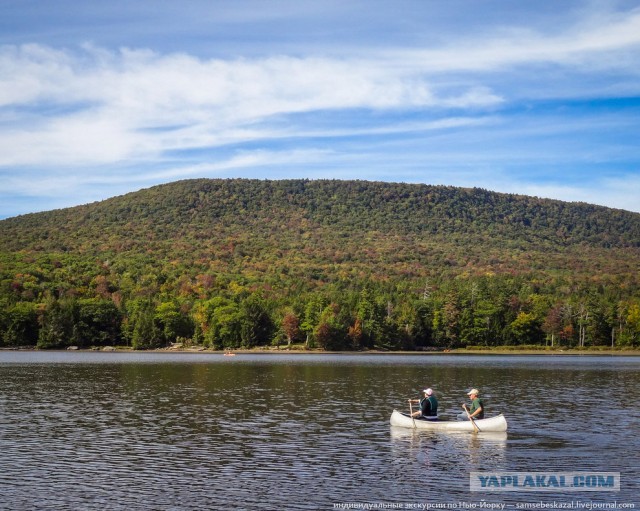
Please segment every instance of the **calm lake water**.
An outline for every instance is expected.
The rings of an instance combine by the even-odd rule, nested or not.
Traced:
[[[524,503],[573,503],[574,508],[598,503],[639,504],[640,357],[577,356],[343,355],[237,355],[173,353],[23,352],[0,352],[0,509],[151,509],[155,510],[226,509],[340,509],[336,504],[366,504],[404,509],[444,503],[455,509],[481,509],[489,503],[507,503],[514,510]],[[490,415],[501,412],[508,418],[508,434],[424,432],[390,427],[389,418],[393,408],[406,409],[406,401],[428,385],[436,391],[444,418],[456,415],[469,387],[480,388]],[[567,472],[620,472],[620,491],[470,492],[470,471]]]

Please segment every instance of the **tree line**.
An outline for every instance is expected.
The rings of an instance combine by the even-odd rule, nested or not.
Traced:
[[[177,342],[216,349],[297,344],[328,350],[389,349],[438,349],[464,346],[545,345],[574,347],[599,346],[637,346],[640,287],[640,215],[624,211],[472,189],[437,186],[351,181],[268,180],[189,180],[159,186],[96,203],[0,221],[0,345],[9,346],[35,345],[48,348],[124,345],[139,349],[163,347]]]
[[[107,346],[127,346],[137,349],[163,348],[175,343],[214,349],[231,349],[302,344],[306,347],[328,350],[359,350],[368,349],[401,350],[443,349],[470,346],[549,346],[573,348],[594,346],[635,347],[640,344],[640,300],[597,289],[563,298],[542,293],[525,278],[516,279],[494,276],[433,284],[426,282],[423,289],[382,286],[372,282],[358,291],[337,288],[307,293],[292,300],[278,300],[263,291],[250,291],[240,286],[206,298],[191,296],[141,296],[124,298],[116,291],[103,291],[90,298],[49,296],[43,301],[4,301],[0,310],[0,344],[5,347],[32,346],[51,348]]]

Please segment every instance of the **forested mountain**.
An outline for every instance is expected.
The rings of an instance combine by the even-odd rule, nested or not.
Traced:
[[[640,214],[602,207],[453,187],[356,181],[262,180],[198,180],[174,182],[84,206],[0,220],[0,342],[6,346],[37,344],[42,347],[125,344],[140,348],[163,346],[177,341],[219,349],[302,341],[326,349],[397,348],[407,349],[469,345],[540,344],[629,346],[640,343]]]

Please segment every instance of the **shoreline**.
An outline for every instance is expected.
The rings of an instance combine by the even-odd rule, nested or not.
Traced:
[[[396,350],[378,350],[374,349],[357,351],[326,351],[318,349],[306,349],[301,347],[285,348],[268,347],[244,348],[221,350],[217,350],[199,347],[175,347],[160,348],[149,351],[156,352],[182,352],[232,354],[271,354],[275,355],[282,354],[303,354],[312,355],[335,354],[348,356],[355,355],[400,355],[419,356],[472,355],[556,355],[560,356],[573,355],[583,355],[640,356],[640,348],[619,349],[603,348],[585,348],[579,349],[549,348],[541,347],[540,349],[511,347],[491,348],[476,348],[436,349],[410,351]]]
[[[246,354],[285,355],[342,355],[346,356],[361,355],[377,356],[382,355],[422,356],[493,355],[503,356],[508,355],[521,356],[526,355],[563,356],[640,356],[640,349],[636,348],[624,349],[598,348],[568,349],[543,348],[539,349],[519,349],[515,347],[493,348],[464,348],[437,350],[405,351],[370,350],[354,351],[327,351],[316,349],[289,348],[262,347],[249,349],[217,350],[200,347],[191,347],[173,346],[148,350],[134,350],[126,346],[112,347],[101,347],[81,348],[73,346],[62,349],[45,350],[34,347],[1,347],[0,351],[80,351],[85,352],[89,351],[108,352],[172,353],[219,354],[225,356],[230,356]]]

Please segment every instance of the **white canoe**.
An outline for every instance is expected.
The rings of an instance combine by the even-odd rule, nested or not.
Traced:
[[[394,426],[408,428],[439,431],[474,431],[473,426],[469,420],[461,421],[445,421],[439,420],[413,419],[407,414],[394,410],[390,419],[390,424]],[[475,422],[481,432],[503,432],[507,431],[507,422],[504,416],[501,414],[493,417],[477,420]]]

